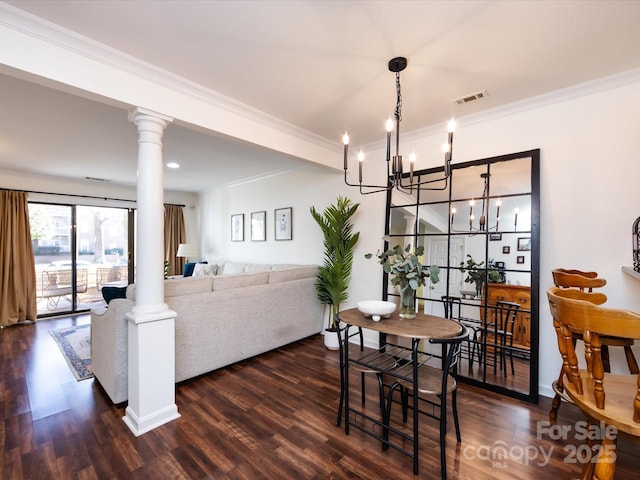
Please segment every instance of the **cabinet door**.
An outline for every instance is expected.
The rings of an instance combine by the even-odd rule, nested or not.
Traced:
[[[512,302],[512,294],[507,288],[501,288],[500,284],[489,284],[488,295],[487,301],[489,305],[495,305],[499,301],[503,301]]]
[[[530,292],[526,290],[518,290],[513,293],[514,302],[521,304],[514,329],[514,343],[520,346],[530,348]]]

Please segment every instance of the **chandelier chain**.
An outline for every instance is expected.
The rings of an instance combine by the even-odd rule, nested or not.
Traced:
[[[396,81],[397,101],[395,111],[395,116],[398,121],[402,121],[402,99],[401,92],[400,77],[400,73],[396,71]]]

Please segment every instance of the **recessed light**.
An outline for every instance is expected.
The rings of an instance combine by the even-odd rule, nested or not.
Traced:
[[[169,168],[175,169],[180,168],[180,165],[178,163],[172,162],[170,162],[165,165]]]

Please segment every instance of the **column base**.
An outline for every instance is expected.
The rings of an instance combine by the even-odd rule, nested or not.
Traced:
[[[128,427],[136,437],[154,429],[162,425],[178,418],[181,416],[178,412],[177,406],[174,404],[163,409],[147,415],[143,418],[138,418],[134,412],[127,407],[125,417],[124,415],[123,420]]]

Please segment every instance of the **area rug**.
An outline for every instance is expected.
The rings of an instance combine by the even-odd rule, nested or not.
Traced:
[[[91,366],[90,329],[90,324],[89,324],[54,330],[50,330],[50,333],[60,348],[67,363],[76,379],[79,381],[93,377]]]

